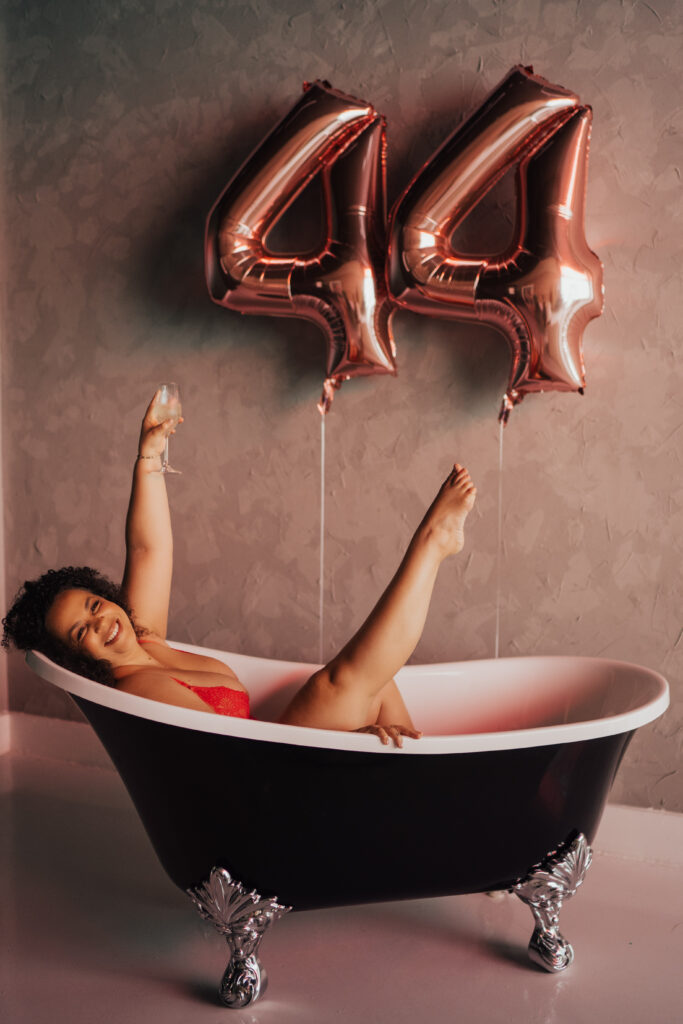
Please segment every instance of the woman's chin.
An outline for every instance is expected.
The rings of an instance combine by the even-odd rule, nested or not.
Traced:
[[[96,660],[103,660],[115,663],[117,659],[117,656],[112,644],[112,647],[102,646],[98,649],[90,652],[90,656]]]
[[[109,661],[113,666],[123,663],[125,660],[125,655],[121,652],[112,647],[113,648],[105,648],[101,657],[105,660]]]
[[[119,637],[116,643],[104,648],[101,657],[107,660],[114,666],[121,665],[129,662],[134,654],[137,646],[135,641],[127,641],[126,639]]]

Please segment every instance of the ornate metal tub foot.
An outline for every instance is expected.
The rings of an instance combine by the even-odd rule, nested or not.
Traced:
[[[228,871],[222,868],[213,868],[208,882],[187,892],[202,917],[211,921],[228,942],[231,958],[220,985],[219,992],[222,1003],[231,1008],[243,1008],[257,1000],[265,991],[267,978],[257,956],[260,943],[267,928],[291,909],[277,903],[275,898],[262,898],[256,891],[246,892],[241,883],[234,881]]]
[[[531,908],[536,924],[528,949],[531,960],[548,971],[557,972],[564,970],[573,963],[574,955],[572,947],[559,932],[559,914],[564,900],[571,897],[582,883],[592,860],[592,852],[584,835],[580,833],[571,843],[567,843],[551,854],[540,864],[533,867],[527,876],[513,887],[513,892]]]

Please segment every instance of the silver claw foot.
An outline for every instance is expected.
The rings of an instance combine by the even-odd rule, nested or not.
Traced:
[[[559,932],[559,914],[564,900],[570,898],[582,883],[592,860],[592,851],[584,835],[580,834],[569,844],[565,844],[532,869],[526,877],[514,886],[512,891],[531,908],[536,924],[528,949],[531,960],[550,972],[559,972],[570,966],[574,958],[573,948]]]
[[[187,892],[203,918],[211,921],[228,942],[231,958],[220,985],[219,993],[222,1003],[231,1008],[243,1008],[257,1000],[265,991],[267,980],[258,958],[259,945],[267,928],[291,909],[277,903],[275,898],[263,898],[254,891],[246,892],[241,883],[234,881],[228,871],[222,868],[213,868],[208,882]]]

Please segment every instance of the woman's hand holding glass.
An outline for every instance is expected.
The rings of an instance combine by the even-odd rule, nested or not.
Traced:
[[[138,459],[149,466],[149,471],[168,473],[177,473],[181,472],[170,467],[168,461],[168,440],[170,435],[174,433],[178,423],[183,421],[181,405],[177,385],[161,384],[149,404],[142,423],[138,448]]]

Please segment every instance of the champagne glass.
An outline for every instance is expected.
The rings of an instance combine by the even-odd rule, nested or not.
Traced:
[[[160,383],[158,390],[158,397],[152,411],[155,418],[159,423],[171,419],[175,428],[182,413],[178,384],[171,382]],[[181,471],[172,468],[169,463],[169,436],[167,435],[165,441],[165,446],[162,460],[161,473],[180,475]]]

